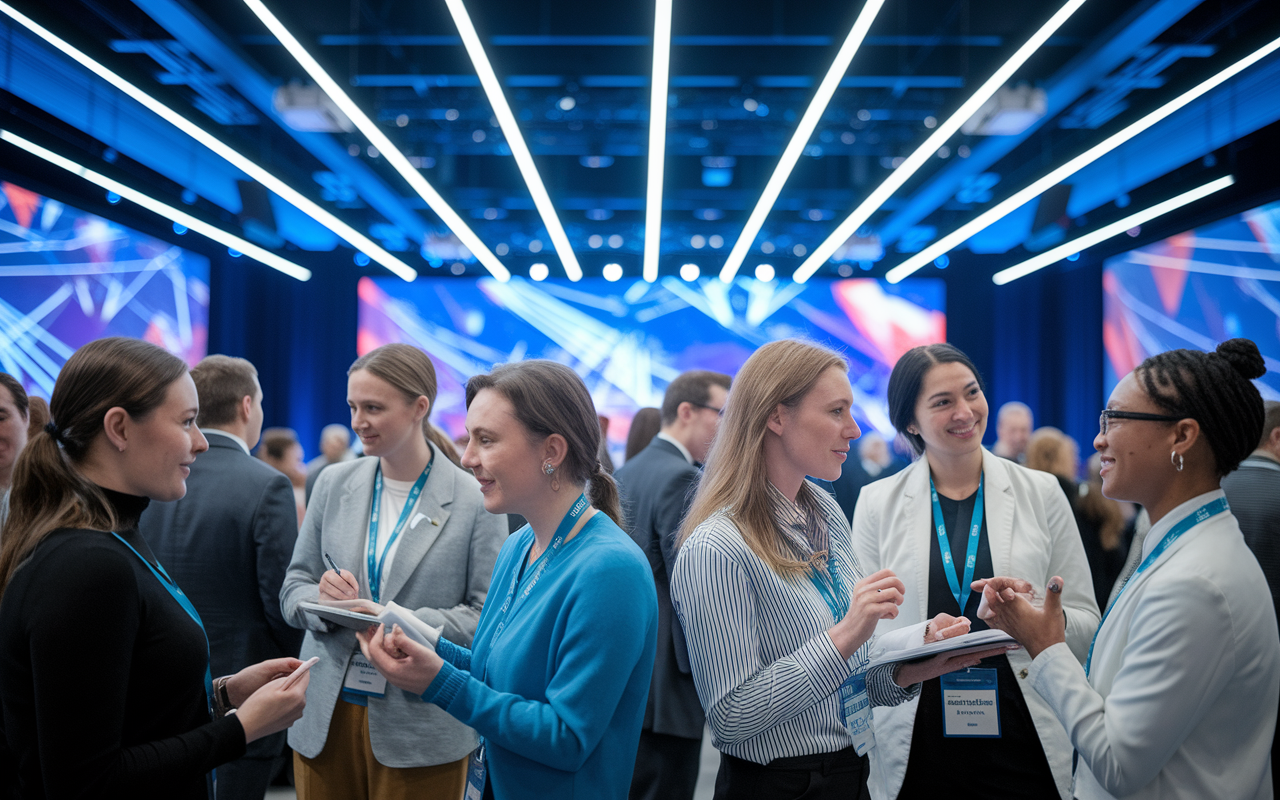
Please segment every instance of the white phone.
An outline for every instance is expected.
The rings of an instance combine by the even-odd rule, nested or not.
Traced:
[[[293,686],[297,681],[301,679],[301,676],[310,670],[320,659],[319,657],[313,657],[302,663],[292,674],[290,674],[280,688],[283,690],[287,690]]]

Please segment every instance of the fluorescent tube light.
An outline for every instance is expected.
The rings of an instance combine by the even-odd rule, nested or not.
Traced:
[[[1156,124],[1264,58],[1280,49],[1280,37],[1257,50],[1119,131],[1036,181],[888,271],[886,277],[891,282],[896,283],[933,261],[936,257],[967,241],[971,236],[1025,204],[1045,191]]]
[[[733,280],[816,127],[885,0],[867,0],[798,125],[771,177],[720,271],[720,280],[727,283]]]
[[[260,0],[243,0],[247,5],[317,84],[352,122],[377,150],[420,196],[469,251],[500,281],[507,281],[511,275],[508,270],[382,131],[345,92],[307,51],[290,32]]]
[[[1044,252],[995,274],[992,279],[998,285],[1003,285],[1050,265],[1074,253],[1078,253],[1099,243],[1236,183],[1234,176],[1225,176],[1131,215]]]
[[[0,139],[67,171],[186,228],[209,238],[300,281],[308,281],[312,275],[310,271],[246,240],[205,222],[51,151],[7,130],[0,129]]]
[[[804,282],[810,277],[902,186],[1003,86],[1009,81],[1019,68],[1084,4],[1085,0],[1069,0],[945,121],[898,167],[819,245],[793,274],[793,281]]]
[[[406,280],[413,280],[417,274],[415,270],[368,238],[292,188],[260,166],[192,122],[40,25],[7,3],[0,0],[0,12],[11,18],[55,48],[197,141],[330,230],[381,265]]]
[[[673,0],[656,0],[651,93],[645,227],[642,274],[645,281],[654,282],[658,279],[660,250],[666,126],[667,118],[670,42]]]
[[[462,0],[446,0],[446,4],[457,27],[464,46],[469,55],[520,172],[525,181],[537,209],[567,276],[574,281],[582,279],[582,270],[558,217],[529,150]],[[260,0],[245,0],[257,4]]]

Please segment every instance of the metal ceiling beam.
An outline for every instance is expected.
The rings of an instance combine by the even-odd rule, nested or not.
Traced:
[[[973,147],[969,158],[956,160],[933,176],[912,195],[908,203],[875,227],[885,247],[895,242],[907,230],[925,218],[955,195],[966,179],[984,172],[1033,134],[1043,125],[1068,107],[1131,57],[1133,53],[1150,42],[1200,4],[1200,0],[1149,0],[1135,7],[1084,51],[1080,53],[1044,83],[1047,99],[1046,115],[1021,134],[1010,136],[992,136]]]
[[[386,184],[361,161],[350,156],[342,145],[330,134],[297,131],[284,124],[272,107],[272,97],[275,87],[233,47],[227,44],[227,40],[202,13],[183,0],[134,0],[135,4],[205,63],[222,74],[237,91],[334,173],[345,178],[365,202],[414,241],[421,242],[429,230],[425,221],[407,205],[405,199]]]
[[[670,85],[674,88],[730,88],[750,83],[759,88],[811,88],[815,79],[808,75],[733,76],[729,75],[687,75],[670,77]],[[560,87],[571,80],[586,88],[644,88],[650,84],[649,75],[587,75],[574,77],[554,75],[510,75],[503,82],[509,87]],[[375,87],[410,87],[418,89],[441,87],[474,87],[480,85],[478,76],[461,74],[409,74],[362,74],[351,77],[352,86]],[[841,88],[889,88],[897,90],[915,88],[963,88],[966,80],[960,76],[928,76],[865,75],[843,77],[839,84]]]
[[[833,37],[821,35],[766,36],[728,35],[684,35],[672,37],[672,44],[682,46],[778,47],[827,47],[833,44]],[[649,36],[567,35],[500,35],[489,38],[488,46],[572,46],[617,47],[626,46],[647,47],[652,44]],[[462,44],[460,37],[448,35],[377,34],[333,34],[319,36],[317,40],[321,46],[449,46]],[[863,45],[896,47],[903,46],[928,47],[948,46],[967,47],[1002,47],[1005,37],[994,35],[938,36],[928,35],[883,35],[867,37]],[[249,45],[273,45],[278,43],[273,36],[256,34],[239,37],[239,43]],[[1083,42],[1077,37],[1055,36],[1045,46],[1080,46]]]

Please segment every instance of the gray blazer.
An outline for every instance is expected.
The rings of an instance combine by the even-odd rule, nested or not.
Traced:
[[[470,646],[489,586],[492,570],[507,531],[506,516],[486,513],[477,481],[433,447],[434,465],[410,523],[420,514],[426,516],[404,532],[386,580],[382,601],[393,600],[432,626],[444,626],[443,636],[460,645]],[[289,624],[307,630],[300,658],[321,657],[311,672],[305,715],[289,729],[289,745],[306,758],[314,758],[322,751],[350,658],[358,645],[354,631],[324,623],[298,609],[299,603],[318,599],[318,582],[326,566],[321,555],[327,551],[340,566],[358,575],[364,571],[369,517],[378,458],[364,458],[329,466],[318,478],[280,595],[282,611]],[[369,734],[374,755],[380,764],[400,768],[430,766],[458,761],[478,746],[477,734],[440,709],[388,684],[385,698],[369,698]]]

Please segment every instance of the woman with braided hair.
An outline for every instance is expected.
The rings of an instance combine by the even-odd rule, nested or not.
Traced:
[[[1025,580],[1001,577],[977,583],[992,614],[989,623],[1016,636],[1033,659],[1028,681],[1050,705],[1066,729],[1079,756],[1074,793],[1079,800],[1102,798],[1272,798],[1270,751],[1280,690],[1280,641],[1267,583],[1228,507],[1219,483],[1257,445],[1263,422],[1263,402],[1251,380],[1265,375],[1266,366],[1254,342],[1237,338],[1220,344],[1214,354],[1182,349],[1151,356],[1117,385],[1103,414],[1094,444],[1101,456],[1103,491],[1107,497],[1143,504],[1153,523],[1143,543],[1143,556],[1104,615],[1083,670],[1065,646],[1060,605],[1063,579],[1053,576],[1042,611],[1015,594],[1032,589]]]

